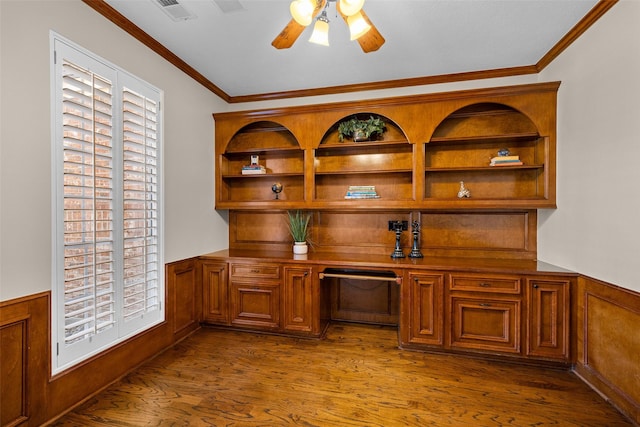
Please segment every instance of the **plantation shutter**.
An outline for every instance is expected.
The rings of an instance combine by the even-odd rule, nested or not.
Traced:
[[[125,321],[144,316],[148,312],[159,310],[158,255],[158,173],[157,169],[158,155],[157,127],[158,123],[158,103],[126,87],[123,91],[123,156],[124,264],[124,299],[123,314]]]
[[[115,320],[115,297],[113,203],[113,87],[112,82],[63,59],[62,96],[63,146],[64,226],[64,344],[71,344],[88,338],[114,326]]]
[[[53,192],[54,240],[52,326],[52,372],[59,372],[163,321],[164,275],[162,255],[161,156],[161,91],[111,64],[54,36],[54,89],[52,115],[55,128],[53,134]]]

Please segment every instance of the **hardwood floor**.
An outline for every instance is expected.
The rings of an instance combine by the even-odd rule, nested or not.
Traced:
[[[333,427],[358,426],[581,426],[632,426],[625,418],[570,372],[499,363],[456,356],[430,354],[398,350],[397,331],[393,328],[352,324],[331,324],[325,340],[309,340],[203,328],[170,350],[158,356],[53,424],[57,426],[272,426],[291,425]]]

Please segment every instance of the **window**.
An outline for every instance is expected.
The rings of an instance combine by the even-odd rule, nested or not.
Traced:
[[[58,372],[164,320],[163,302],[164,286],[161,235],[161,132],[160,91],[52,33],[53,65],[52,81],[53,101],[53,215],[54,223],[52,331],[53,371]]]

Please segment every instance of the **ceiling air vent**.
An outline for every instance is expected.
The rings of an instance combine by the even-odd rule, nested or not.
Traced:
[[[176,21],[180,21],[194,19],[196,18],[196,15],[192,14],[187,10],[176,0],[154,0],[160,7],[172,20]]]

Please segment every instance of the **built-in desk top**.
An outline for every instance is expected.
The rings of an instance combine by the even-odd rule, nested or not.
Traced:
[[[360,254],[339,254],[310,251],[307,255],[295,255],[290,251],[256,250],[241,250],[227,249],[199,256],[205,260],[243,261],[311,264],[323,267],[360,268],[422,269],[427,270],[494,272],[518,274],[577,275],[575,272],[541,261],[488,258],[463,258],[445,257],[403,258],[395,259],[388,256]]]

